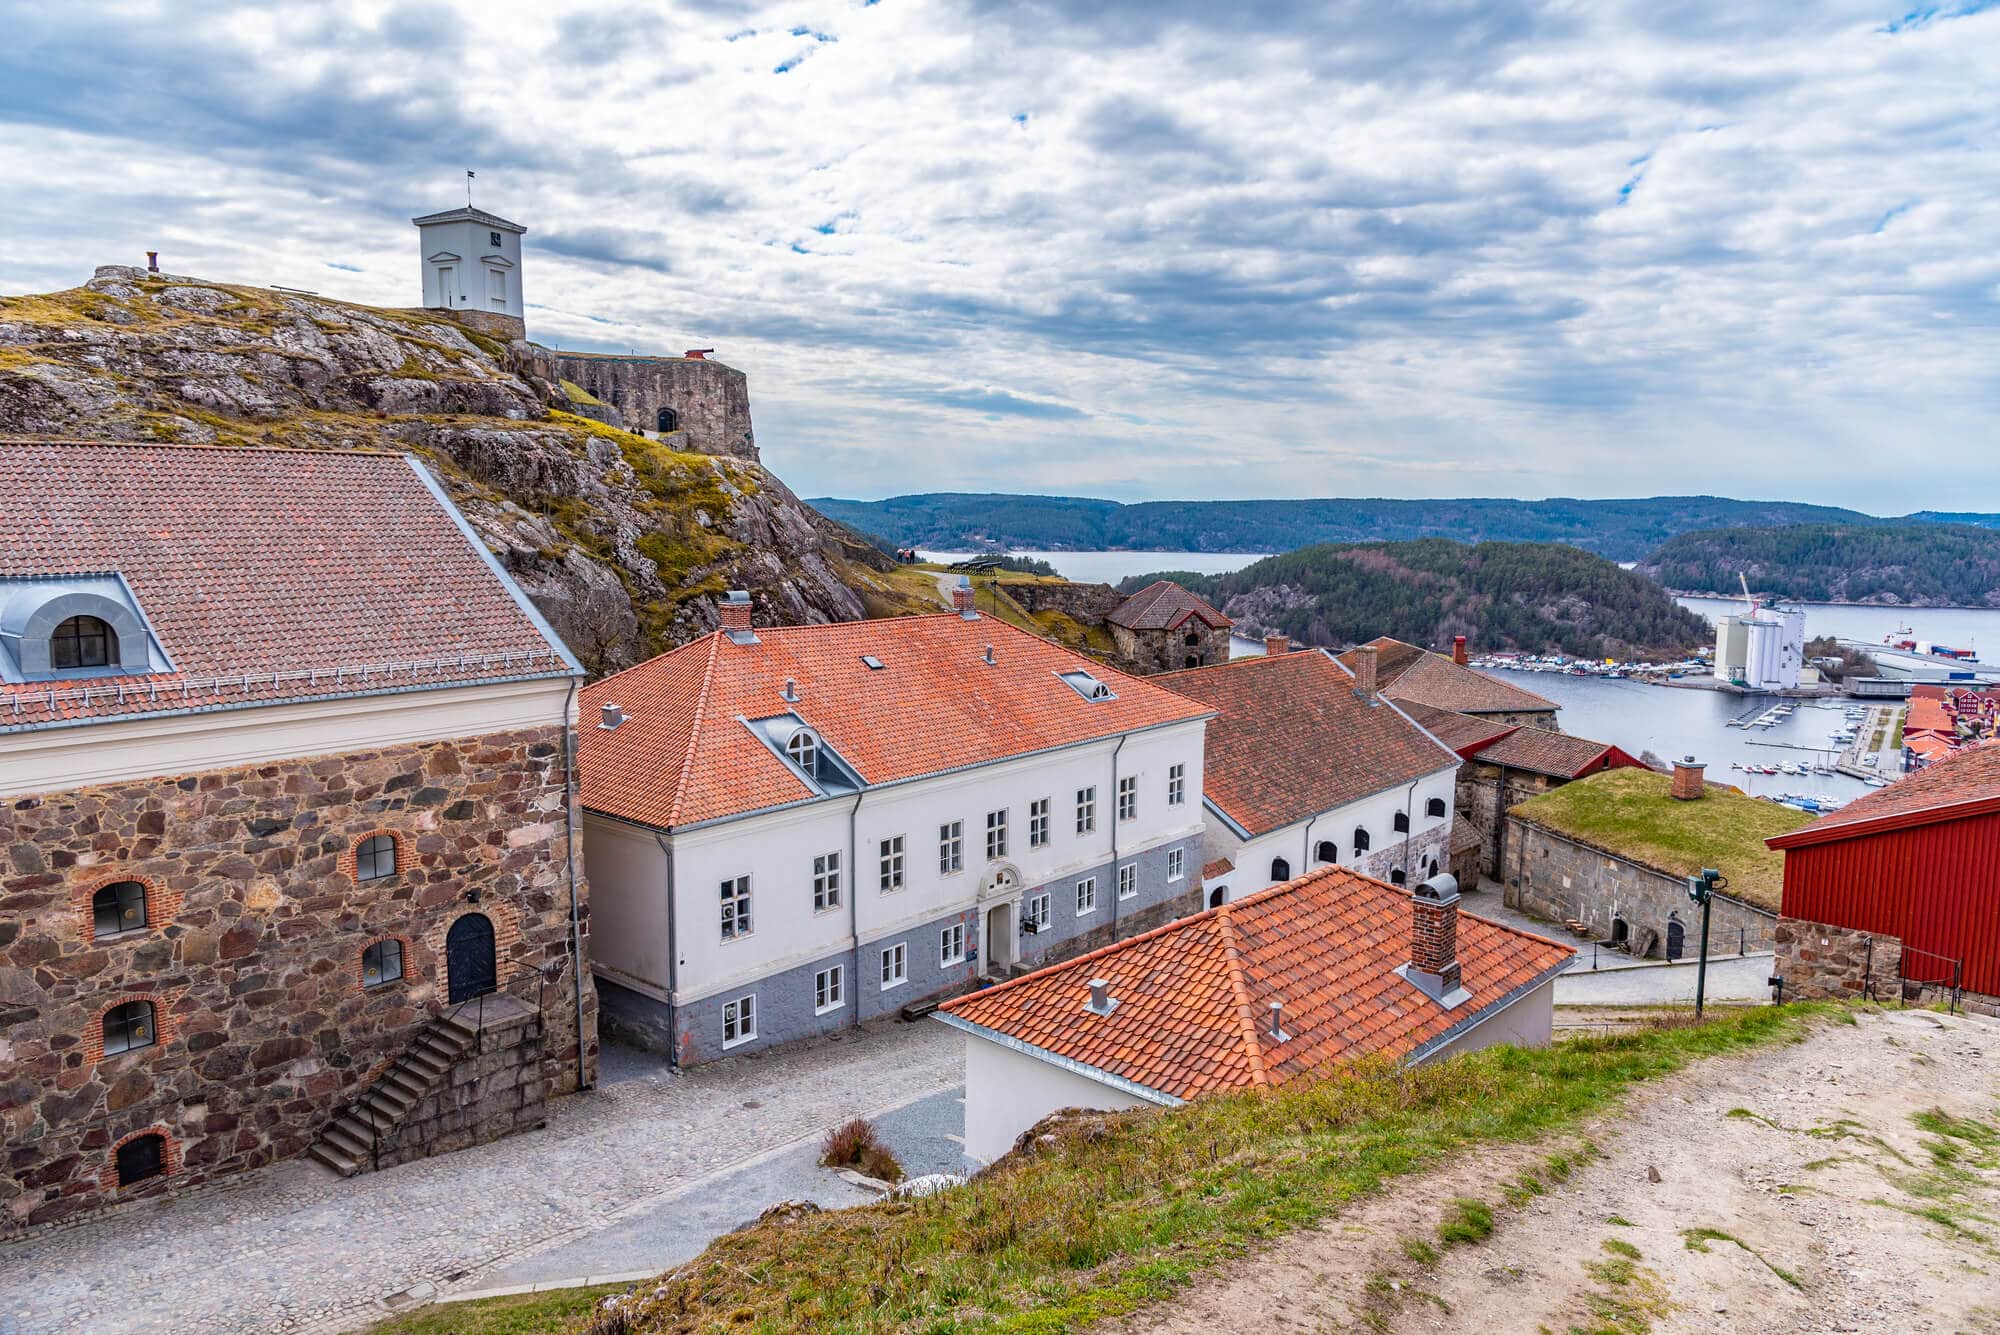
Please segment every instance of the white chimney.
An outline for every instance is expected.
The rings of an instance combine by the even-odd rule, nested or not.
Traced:
[[[1108,1016],[1116,1007],[1118,1003],[1109,993],[1110,981],[1102,978],[1093,978],[1088,983],[1090,998],[1085,1008],[1095,1014]]]
[[[616,730],[624,720],[624,713],[621,705],[607,703],[601,706],[600,730],[609,731]]]

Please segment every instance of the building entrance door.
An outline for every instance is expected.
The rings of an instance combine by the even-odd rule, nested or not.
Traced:
[[[1018,940],[1015,929],[1015,901],[992,905],[987,911],[985,917],[983,946],[989,972],[1002,977],[1018,960]]]
[[[480,913],[470,913],[455,921],[448,932],[446,950],[449,1002],[454,1004],[480,996],[495,990],[497,972],[493,926],[490,919]]]
[[[458,303],[455,266],[449,265],[438,266],[437,272],[441,305],[449,309],[455,309]]]
[[[1668,922],[1665,951],[1667,960],[1677,960],[1683,957],[1685,950],[1685,931],[1682,923],[1675,919]]]

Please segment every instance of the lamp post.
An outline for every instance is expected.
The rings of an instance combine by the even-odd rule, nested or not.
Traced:
[[[1701,907],[1702,912],[1695,1005],[1698,1019],[1702,1015],[1705,1001],[1705,976],[1708,951],[1712,894],[1715,890],[1728,887],[1728,879],[1717,869],[1704,869],[1700,874],[1689,876],[1686,883],[1690,900]]]

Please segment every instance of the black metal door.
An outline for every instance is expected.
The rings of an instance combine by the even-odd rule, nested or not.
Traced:
[[[449,929],[446,945],[449,1003],[458,1003],[495,990],[496,972],[494,933],[491,921],[484,914],[472,913],[459,918]]]
[[[1667,929],[1666,956],[1667,960],[1678,960],[1684,956],[1684,939],[1685,933],[1683,925],[1678,920],[1670,920]]]

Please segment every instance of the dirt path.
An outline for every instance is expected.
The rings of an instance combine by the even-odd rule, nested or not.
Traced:
[[[1392,1189],[1319,1230],[1294,1236],[1202,1283],[1172,1303],[1114,1327],[1129,1334],[1232,1331],[1561,1332],[2000,1332],[2000,1073],[2000,1024],[1911,1011],[1860,1015],[1857,1024],[1820,1027],[1807,1041],[1703,1064],[1652,1089],[1568,1143],[1504,1148]],[[1493,1233],[1482,1242],[1442,1246],[1437,1227],[1463,1196],[1493,1205]],[[1549,1154],[1588,1158],[1556,1183]],[[1522,1174],[1533,1173],[1539,1190],[1523,1189]],[[1935,1110],[1976,1124],[1936,1120]]]

